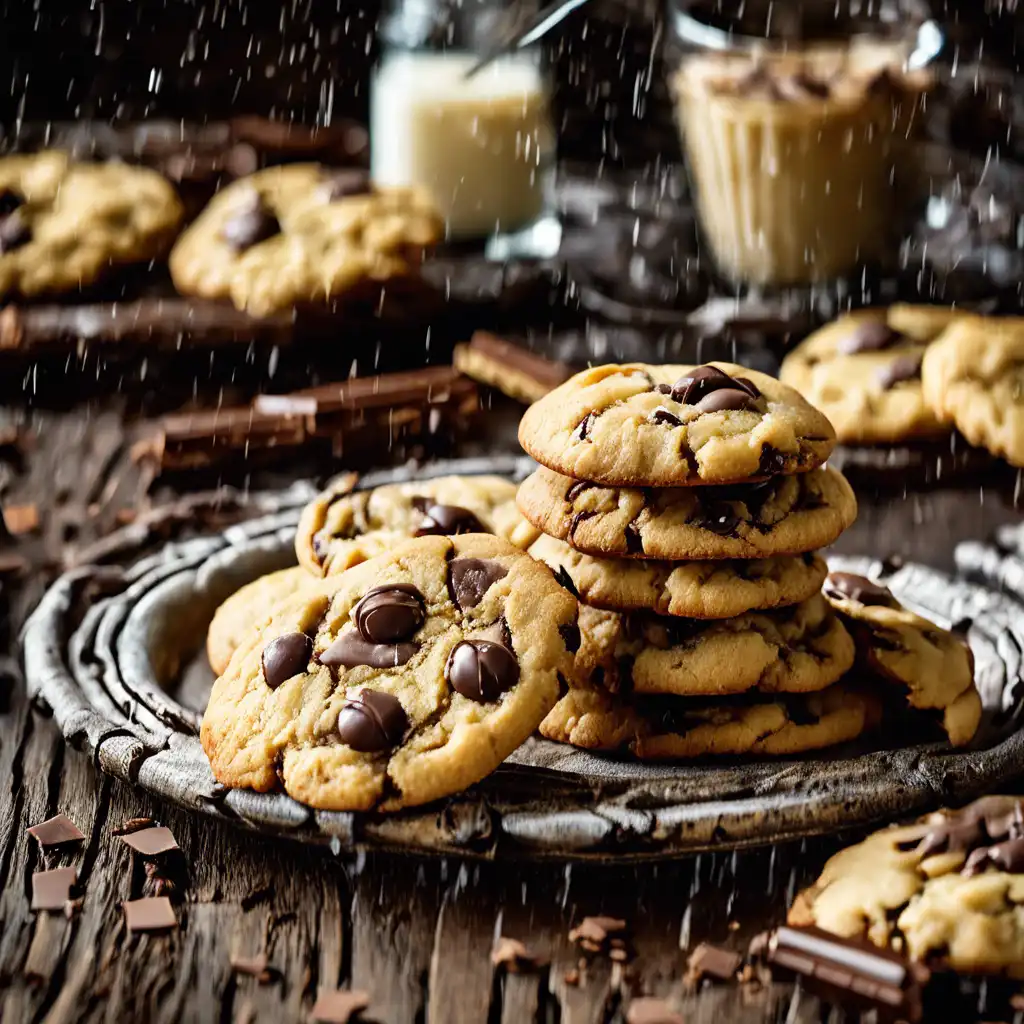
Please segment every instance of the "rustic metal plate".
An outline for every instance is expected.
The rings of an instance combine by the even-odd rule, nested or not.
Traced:
[[[202,650],[206,629],[217,605],[244,582],[293,562],[292,538],[300,509],[313,492],[306,486],[251,500],[251,510],[262,515],[213,535],[172,542],[140,558],[140,534],[128,532],[104,548],[116,563],[84,566],[63,576],[52,586],[24,629],[26,676],[35,699],[48,705],[68,742],[91,752],[100,769],[180,805],[274,835],[332,844],[338,850],[367,845],[422,852],[577,859],[658,859],[707,849],[761,844],[912,815],[948,801],[964,801],[997,788],[1024,770],[1022,671],[1024,662],[1024,614],[1018,601],[989,584],[956,579],[922,566],[873,564],[867,559],[835,558],[837,566],[878,574],[907,603],[943,624],[969,624],[987,716],[973,749],[956,753],[938,742],[891,750],[855,744],[804,758],[719,761],[696,765],[643,765],[532,739],[486,782],[445,803],[392,816],[316,812],[279,793],[261,794],[226,789],[214,780],[198,740],[198,729],[212,675]],[[497,472],[519,478],[531,469],[529,460],[510,458],[439,463],[416,471],[404,469],[366,474],[358,487],[454,472]]]

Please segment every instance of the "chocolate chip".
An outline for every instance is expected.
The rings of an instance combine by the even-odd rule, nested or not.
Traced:
[[[343,198],[360,195],[367,195],[372,193],[372,187],[369,173],[359,169],[343,169],[335,172],[325,179],[320,188],[320,194],[326,203],[333,202]]]
[[[638,528],[635,524],[631,523],[625,527],[624,536],[628,554],[641,555],[644,553],[644,549],[642,537]]]
[[[437,535],[452,536],[464,533],[490,533],[473,512],[463,507],[424,502],[421,507],[424,519],[417,531],[415,536]]]
[[[472,558],[459,558],[451,561],[448,568],[448,590],[454,604],[463,611],[477,606],[491,586],[508,574],[508,570],[498,562]]]
[[[772,446],[765,446],[762,451],[759,461],[758,474],[766,476],[777,476],[786,468],[787,456]]]
[[[837,348],[840,353],[847,355],[885,350],[902,340],[902,335],[880,320],[866,320],[855,323],[847,335],[839,341]]]
[[[13,190],[8,189],[0,190],[0,217],[5,217],[9,215],[19,208],[24,202],[23,197]]]
[[[561,625],[558,630],[568,653],[574,654],[579,651],[582,640],[580,628],[576,622]]]
[[[576,429],[576,439],[580,441],[587,439],[591,427],[596,418],[595,413],[588,413],[580,422]]]
[[[372,644],[391,644],[408,639],[420,628],[425,618],[425,608],[422,594],[412,585],[400,584],[379,586],[368,591],[353,609],[352,618],[361,637]]]
[[[681,425],[681,420],[663,407],[659,407],[652,412],[649,419],[656,424],[664,424],[672,426],[677,426]]]
[[[555,581],[575,598],[580,601],[580,595],[571,576],[564,566],[560,566],[557,570],[553,572]]]
[[[923,355],[919,353],[911,353],[897,358],[887,366],[880,369],[877,374],[877,382],[884,392],[890,390],[898,384],[920,378]]]
[[[273,690],[289,679],[306,669],[312,652],[313,642],[308,636],[302,633],[294,632],[277,637],[265,646],[262,655],[262,663],[264,678],[268,686]]]
[[[318,656],[319,662],[330,667],[350,667],[365,666],[376,668],[394,668],[406,664],[419,650],[419,644],[409,642],[392,644],[376,644],[365,640],[354,630],[345,633]]]
[[[756,407],[752,398],[745,390],[730,388],[724,388],[712,392],[696,403],[695,408],[700,414],[726,411],[756,411]]]
[[[717,389],[732,386],[732,379],[724,372],[710,365],[705,365],[697,367],[681,378],[671,387],[669,392],[673,399],[683,404],[693,405],[706,395]]]
[[[570,503],[574,502],[576,498],[594,486],[593,484],[587,481],[575,481],[566,492],[565,500]]]
[[[459,643],[449,657],[445,672],[446,678],[453,689],[467,698],[479,703],[489,703],[494,701],[503,693],[515,685],[519,678],[520,668],[514,653],[505,646],[487,641],[470,640]]]
[[[222,238],[236,251],[241,252],[279,233],[281,229],[275,214],[265,203],[261,195],[254,189],[244,203],[239,206],[223,225],[221,233]]]
[[[32,237],[31,228],[21,209],[17,209],[0,219],[0,254],[13,251],[28,243]]]
[[[654,391],[664,395],[671,395],[673,390],[672,385],[660,383],[655,386]]]
[[[879,606],[891,606],[895,604],[895,598],[889,590],[862,576],[843,572],[833,572],[827,577],[823,589],[826,596],[838,600],[852,600],[864,605]]]
[[[707,503],[704,508],[700,517],[695,520],[696,525],[720,536],[729,536],[735,534],[740,522],[739,518],[728,504],[720,504]]]
[[[989,867],[1013,874],[1017,874],[1024,870],[1024,838],[1014,838],[992,846],[974,850],[968,858],[962,870],[962,875],[971,876],[984,872]]]
[[[757,399],[763,397],[760,390],[750,379],[743,377],[734,378],[733,384],[739,386],[749,394],[752,398]]]
[[[400,742],[410,723],[407,715],[399,700],[392,695],[371,689],[364,689],[354,698],[346,701],[338,716],[337,729],[342,742],[358,752],[375,753],[393,748]]]

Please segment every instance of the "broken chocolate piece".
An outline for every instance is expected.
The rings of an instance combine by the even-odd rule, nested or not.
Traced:
[[[499,580],[507,576],[508,570],[498,562],[473,558],[456,558],[449,563],[448,574],[448,590],[454,604],[463,611],[477,606],[492,585]]]
[[[396,668],[407,663],[419,651],[419,645],[411,642],[392,644],[377,644],[366,641],[354,630],[343,634],[317,657],[319,662],[330,667],[341,667],[350,668],[360,666],[368,666],[374,668]]]
[[[39,824],[32,826],[26,830],[40,845],[46,847],[81,841],[86,837],[79,829],[67,816],[61,813]]]
[[[476,331],[468,344],[456,345],[453,356],[453,365],[467,376],[496,389],[516,400],[527,403],[536,401],[567,380],[573,372],[565,363],[549,360],[518,345],[504,340],[486,331]]]
[[[225,222],[221,231],[222,239],[237,252],[241,252],[279,233],[281,229],[275,213],[265,202],[261,194],[254,189]]]
[[[349,1024],[354,1015],[358,1015],[370,1005],[369,993],[359,990],[338,990],[319,988],[317,1000],[310,1013],[312,1019],[325,1024]]]
[[[696,367],[670,387],[659,385],[657,389],[662,393],[670,394],[674,400],[683,404],[693,405],[715,390],[732,386],[732,379],[725,372],[709,365]]]
[[[376,690],[364,689],[353,699],[347,701],[338,716],[337,729],[342,742],[359,752],[376,753],[391,749],[398,745],[409,726],[409,719],[399,700],[394,696]]]
[[[445,670],[445,677],[454,690],[469,699],[479,703],[491,703],[518,682],[520,673],[519,663],[514,653],[502,644],[479,640],[468,640],[460,643],[451,651]]]
[[[65,867],[52,870],[34,872],[32,876],[32,895],[31,910],[63,911],[70,896],[71,888],[77,883],[77,869],[73,867]]]
[[[155,897],[147,897],[132,901],[124,901],[122,905],[124,910],[126,926],[130,932],[151,931],[160,931],[177,927],[177,920],[169,899],[165,895]]]
[[[896,602],[894,596],[888,589],[862,576],[843,572],[832,572],[826,579],[823,589],[826,596],[838,600],[851,600],[867,606],[893,606]]]
[[[149,857],[156,856],[180,849],[170,829],[162,826],[156,826],[142,829],[120,837],[122,842],[140,854]]]
[[[289,679],[306,670],[313,647],[313,641],[306,634],[294,632],[282,635],[270,641],[263,650],[261,662],[265,681],[271,690],[275,689]]]
[[[408,639],[422,626],[426,615],[423,597],[414,586],[400,584],[376,587],[367,592],[353,609],[352,618],[362,638],[371,644],[389,644]]]

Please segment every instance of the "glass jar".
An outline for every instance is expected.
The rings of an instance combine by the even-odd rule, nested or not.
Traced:
[[[382,56],[371,85],[371,163],[374,180],[387,185],[416,185],[429,189],[446,220],[448,236],[455,239],[479,238],[521,230],[539,220],[545,211],[556,149],[548,85],[538,49],[527,49],[502,57],[473,74],[474,64],[515,18],[521,18],[527,5],[513,0],[390,0],[382,25]]]
[[[803,285],[851,276],[864,266],[894,257],[918,198],[914,153],[923,103],[934,82],[930,68],[942,47],[942,34],[915,0],[857,0],[749,1],[742,5],[672,0],[670,23],[670,83],[703,240],[721,274],[735,282],[759,286]]]

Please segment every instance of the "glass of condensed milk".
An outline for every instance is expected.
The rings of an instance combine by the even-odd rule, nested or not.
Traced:
[[[494,235],[518,232],[538,222],[546,211],[556,146],[548,83],[538,49],[519,50],[478,67],[481,58],[505,29],[526,13],[531,0],[391,0],[381,26],[383,53],[373,79],[371,93],[371,160],[373,180],[384,185],[414,185],[429,189],[446,220],[448,237],[457,240],[486,239]]]

